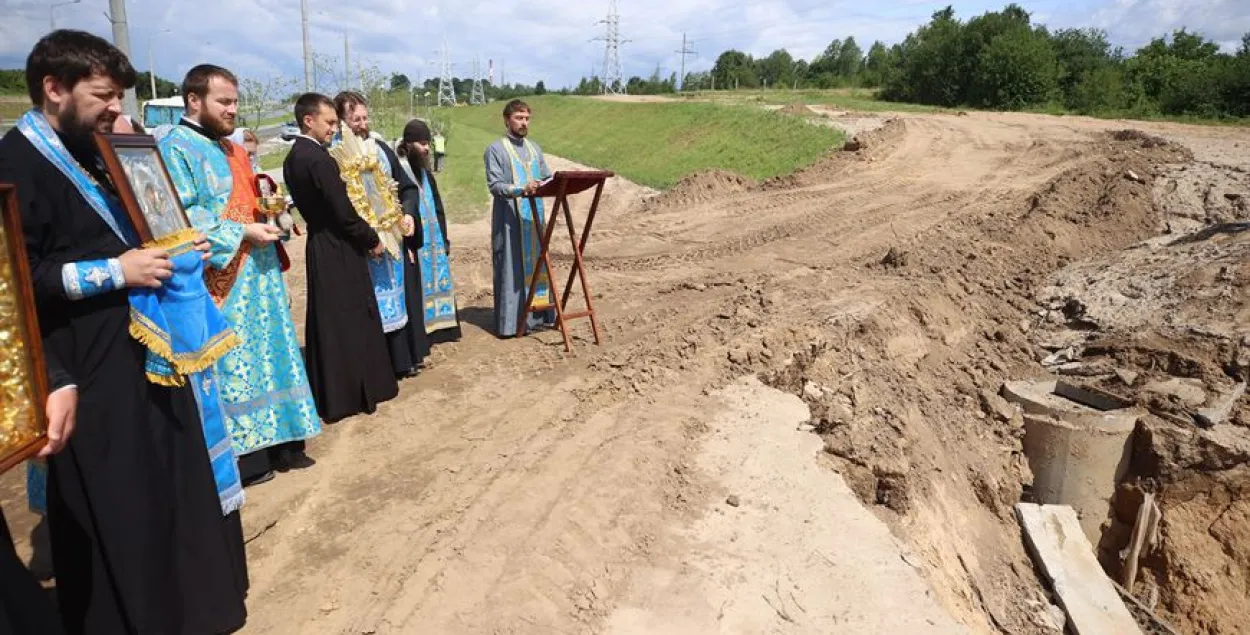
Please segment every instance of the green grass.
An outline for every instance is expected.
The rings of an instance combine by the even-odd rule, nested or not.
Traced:
[[[286,114],[280,115],[262,119],[257,123],[248,125],[253,129],[268,126],[279,125],[291,120],[293,116]]]
[[[839,131],[760,108],[676,101],[669,103],[622,103],[575,97],[546,96],[527,99],[534,111],[530,134],[549,153],[594,167],[611,170],[634,182],[660,189],[667,188],[692,172],[712,168],[731,170],[759,180],[789,173],[812,163],[842,142],[844,136]],[[501,102],[484,106],[433,109],[433,118],[448,123],[447,150],[443,171],[437,178],[449,219],[453,222],[472,222],[489,212],[490,196],[486,186],[483,155],[487,147],[504,134]],[[393,113],[379,113],[377,129],[388,139],[395,139],[407,118],[406,106],[401,117]],[[285,150],[261,157],[262,168],[281,166]]]
[[[439,190],[449,222],[471,222],[485,215],[490,210],[491,198],[487,189],[483,156],[486,148],[500,136],[478,128],[461,125],[451,129],[448,135],[443,171],[437,175]]]
[[[796,118],[762,110],[705,103],[621,103],[574,97],[546,96],[527,100],[534,110],[530,134],[547,152],[587,165],[612,170],[637,183],[663,190],[694,171],[712,168],[731,170],[758,179],[786,174],[811,163],[842,141],[843,134],[831,128],[813,125]],[[453,127],[447,139],[471,135],[477,164],[481,162],[482,142],[497,139],[504,133],[500,103],[480,107],[460,107],[445,112]]]
[[[281,168],[289,151],[289,146],[285,146],[277,150],[260,156],[259,161],[262,170],[268,171]]]

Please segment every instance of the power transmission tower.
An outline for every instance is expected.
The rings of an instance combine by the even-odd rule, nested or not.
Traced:
[[[455,106],[457,102],[452,74],[452,64],[450,60],[450,51],[446,40],[444,40],[441,55],[441,72],[437,102],[438,106]]]
[[[682,48],[676,52],[681,55],[681,73],[680,77],[681,85],[681,90],[685,91],[686,67],[686,58],[688,55],[692,56],[696,54],[696,51],[690,49],[686,34],[683,32]]]
[[[482,105],[486,103],[484,92],[479,59],[474,58],[474,79],[469,100],[470,105]]]
[[[603,90],[604,94],[625,94],[625,86],[622,76],[620,56],[620,46],[629,41],[620,39],[620,20],[617,5],[617,0],[610,0],[609,11],[606,19],[599,22],[606,25],[606,34],[602,39],[605,43],[605,48],[603,68],[604,77]]]

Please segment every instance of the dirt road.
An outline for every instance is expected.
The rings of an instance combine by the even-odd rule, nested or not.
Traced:
[[[1119,161],[1154,161],[1141,148],[1115,145],[1103,135],[1125,123],[1028,115],[904,115],[869,134],[858,153],[837,153],[800,174],[753,187],[710,180],[658,195],[618,180],[610,189],[586,259],[607,342],[594,348],[586,321],[575,323],[575,354],[565,355],[556,332],[508,342],[491,336],[489,240],[486,223],[452,227],[455,274],[466,338],[437,349],[427,369],[373,416],[332,425],[309,448],[318,465],[250,489],[245,513],[252,584],[248,634],[776,632],[1048,632],[1048,605],[1008,519],[1013,492],[1018,501],[1018,438],[981,420],[975,390],[1025,371],[1033,356],[1012,329],[1025,310],[1011,292],[989,293],[1002,280],[1048,274],[1068,260],[1122,248],[1151,227],[1126,230],[1122,216],[1090,219],[1069,243],[1042,248],[1030,239],[1030,201],[1045,191],[1077,192],[1058,177],[1089,165],[1094,179],[1123,179],[1102,169]],[[1146,128],[1197,147],[1250,148],[1247,131],[1151,125]],[[8,475],[5,506],[16,535],[24,535],[20,482]],[[853,423],[829,433],[839,407]],[[302,290],[302,268],[297,263],[289,282]],[[565,241],[556,274],[569,271]],[[739,380],[756,374],[770,387]],[[302,324],[302,293],[294,310]]]

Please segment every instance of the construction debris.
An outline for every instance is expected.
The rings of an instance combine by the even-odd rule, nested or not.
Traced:
[[[1077,635],[1130,635],[1143,633],[1095,557],[1093,548],[1085,537],[1074,510],[1068,506],[1021,503],[1016,505],[1016,512],[1033,559],[1048,580],[1067,616],[1070,629]]]

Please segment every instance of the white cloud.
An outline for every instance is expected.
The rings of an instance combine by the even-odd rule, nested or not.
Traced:
[[[1192,32],[1199,32],[1209,39],[1221,44],[1226,51],[1231,52],[1237,48],[1243,35],[1250,31],[1250,0],[1115,0],[1106,3],[1091,16],[1087,22],[1115,34],[1121,43],[1134,48],[1146,44],[1151,40],[1183,27]]]
[[[437,52],[445,37],[451,47],[456,76],[469,76],[476,55],[485,74],[488,59],[512,81],[531,83],[543,78],[549,86],[568,85],[603,65],[602,21],[608,2],[521,3],[498,0],[357,0],[335,4],[319,0],[308,0],[313,49],[342,60],[344,30],[349,33],[352,57],[416,79],[437,76]],[[649,75],[658,65],[665,74],[677,70],[683,31],[692,41],[698,57],[688,60],[688,70],[708,69],[721,51],[734,47],[760,56],[784,47],[797,57],[812,58],[832,39],[853,35],[865,50],[874,39],[895,43],[949,2],[941,0],[879,0],[869,3],[846,0],[761,0],[745,4],[730,0],[620,0],[621,31],[630,41],[621,48],[624,75]],[[157,75],[177,80],[186,69],[199,62],[219,63],[244,76],[282,75],[302,79],[302,38],[299,0],[130,0],[127,6],[135,67],[146,71],[148,42],[155,42]],[[1113,41],[1132,49],[1184,25],[1232,47],[1250,27],[1250,0],[1020,0],[1020,4],[1054,27],[1095,26],[1107,29]],[[20,68],[30,47],[49,27],[49,2],[0,0],[0,68]],[[56,9],[58,26],[80,28],[110,37],[106,0],[84,0]],[[952,3],[961,19],[999,8],[1007,1],[969,0]]]

